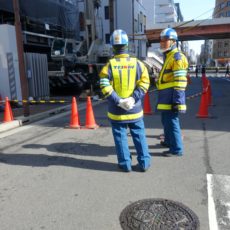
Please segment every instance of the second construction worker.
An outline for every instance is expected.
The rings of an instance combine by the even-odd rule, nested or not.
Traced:
[[[160,37],[160,47],[163,54],[164,59],[164,63],[159,75],[159,77],[157,81],[158,95],[157,109],[161,111],[161,118],[164,131],[164,141],[161,141],[161,145],[169,148],[169,151],[164,152],[165,156],[183,156],[183,146],[179,118],[179,112],[184,113],[186,110],[185,94],[185,90],[187,85],[187,81],[186,74],[187,76],[188,63],[187,59],[183,53],[179,51],[176,45],[178,38],[177,34],[175,30],[171,28],[166,28],[161,32]]]
[[[110,59],[108,63],[103,67],[100,73],[100,86],[102,93],[108,99],[108,117],[111,121],[112,131],[116,149],[119,168],[126,172],[132,171],[132,158],[129,149],[127,135],[127,128],[129,128],[136,149],[139,168],[143,172],[149,169],[151,157],[149,153],[145,134],[145,130],[143,118],[142,100],[149,87],[149,77],[147,69],[141,61],[134,57],[130,57],[128,53],[128,37],[125,31],[118,29],[113,32],[110,39],[111,44],[113,48],[114,57]]]

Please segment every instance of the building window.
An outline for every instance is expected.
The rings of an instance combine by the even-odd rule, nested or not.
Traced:
[[[228,47],[228,45],[229,45],[227,41],[225,42],[224,43],[224,47]]]
[[[224,2],[220,4],[220,8],[223,9],[224,8],[226,3]]]
[[[105,19],[109,19],[109,8],[110,7],[106,6],[105,5],[104,10]]]
[[[230,17],[230,11],[227,11],[226,14],[227,17]]]
[[[218,48],[222,48],[222,42],[218,42]]]
[[[140,23],[140,32],[142,32],[142,27],[143,29],[142,24],[142,23]]]
[[[230,1],[228,1],[227,4],[227,6],[230,6]]]
[[[143,19],[144,29],[146,26],[146,16],[145,15]]]
[[[109,44],[110,42],[110,34],[105,34],[105,40],[106,44]]]
[[[138,22],[136,18],[134,21],[134,33],[137,33],[138,31]]]
[[[84,15],[84,13],[83,12],[79,12],[79,21],[80,27],[80,31],[84,31],[85,29]]]
[[[224,12],[222,13],[221,14],[220,12],[219,17],[225,17],[226,13]]]

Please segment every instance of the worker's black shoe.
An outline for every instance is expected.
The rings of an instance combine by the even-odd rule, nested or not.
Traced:
[[[123,167],[125,166],[118,165],[118,167],[121,171],[126,172],[131,172],[133,170],[131,168]]]
[[[163,148],[164,147],[168,148],[169,146],[165,141],[161,141],[160,144]]]
[[[144,172],[148,171],[149,167],[145,168],[141,168],[140,166],[140,171],[143,172]]]
[[[169,151],[166,151],[162,153],[162,156],[167,157],[180,157],[184,155],[181,153],[173,153]]]
[[[150,169],[150,165],[147,167],[143,167],[138,164],[137,164],[133,166],[132,167],[133,171],[140,172],[144,172],[148,171],[149,167]]]

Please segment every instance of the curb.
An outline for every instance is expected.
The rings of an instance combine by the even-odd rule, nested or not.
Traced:
[[[16,128],[22,126],[22,121],[20,120],[16,120],[9,122],[0,124],[0,133],[3,132]]]
[[[28,124],[42,119],[48,117],[64,112],[70,109],[71,107],[71,105],[67,105],[65,106],[53,109],[43,112],[33,115],[31,115],[27,117],[22,116],[16,117],[14,121],[4,123],[0,123],[0,133],[3,132],[8,131],[12,129],[17,128],[21,126],[23,126],[23,124]]]
[[[65,106],[53,109],[43,112],[33,115],[26,117],[22,116],[16,117],[14,121],[9,122],[5,123],[0,123],[0,133],[11,130],[12,129],[17,128],[24,125],[25,124],[29,124],[33,122],[35,122],[44,118],[45,118],[57,115],[58,114],[63,113],[68,111],[71,112],[71,105],[67,105]],[[106,102],[103,100],[97,100],[93,102],[93,105],[97,105]],[[78,109],[80,111],[86,108],[86,106],[84,105],[80,105]]]

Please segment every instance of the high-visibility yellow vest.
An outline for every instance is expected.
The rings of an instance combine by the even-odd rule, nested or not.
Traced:
[[[131,96],[136,86],[136,77],[137,59],[128,57],[129,58],[121,58],[111,59],[110,62],[111,67],[112,71],[113,81],[113,87],[117,94],[122,98],[126,98]]]
[[[185,98],[184,90],[185,91],[187,84],[187,76],[186,78],[187,73],[188,63],[186,58],[181,52],[180,54],[177,48],[168,53],[166,57],[165,62],[160,72],[160,73],[159,77],[157,81],[158,95],[158,100],[157,109],[160,110],[171,110],[174,103],[173,95],[175,95],[175,91],[177,93],[181,92],[181,96],[178,98],[176,103],[179,111],[185,111],[186,109]],[[177,55],[181,55],[179,59],[177,61]]]

